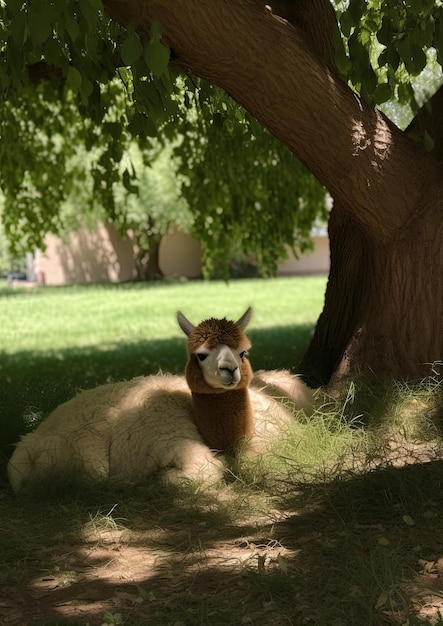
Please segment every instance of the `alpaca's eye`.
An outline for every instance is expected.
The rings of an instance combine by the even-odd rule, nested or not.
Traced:
[[[247,351],[243,351],[239,354],[240,358],[243,358],[247,355]]]
[[[203,361],[207,358],[208,355],[204,353],[197,353],[197,355],[198,359],[202,362]]]

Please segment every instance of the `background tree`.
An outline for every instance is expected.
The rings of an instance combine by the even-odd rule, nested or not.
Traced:
[[[328,0],[300,0],[274,3],[274,9],[258,0],[240,0],[234,4],[225,0],[176,0],[172,5],[164,0],[105,0],[103,14],[95,0],[62,5],[33,0],[29,2],[8,2],[4,9],[2,86],[5,92],[20,88],[25,68],[40,60],[59,68],[67,87],[74,91],[91,118],[101,121],[108,110],[101,101],[101,87],[120,64],[131,67],[133,110],[127,117],[128,128],[137,135],[145,136],[169,120],[182,119],[189,102],[165,66],[181,67],[222,88],[296,154],[335,198],[329,226],[331,245],[331,270],[324,308],[304,364],[321,381],[361,369],[407,376],[423,376],[443,354],[443,280],[441,164],[441,89],[420,109],[412,87],[412,78],[426,67],[433,47],[437,63],[441,64],[443,22],[441,2],[419,0],[407,4],[398,0],[354,0],[339,6],[337,15]],[[402,132],[375,107],[394,97],[410,105],[415,116],[406,133]],[[194,89],[194,80],[184,79],[186,87]]]
[[[142,151],[136,141],[127,144],[120,161],[120,175],[114,182],[104,201],[101,194],[94,193],[94,178],[91,172],[98,167],[104,152],[97,148],[87,152],[82,144],[78,144],[76,154],[67,164],[70,169],[70,193],[58,209],[59,223],[56,233],[66,240],[69,234],[82,228],[94,230],[99,222],[112,222],[122,237],[130,236],[135,244],[134,262],[139,280],[155,280],[163,277],[159,264],[159,249],[161,240],[173,224],[185,231],[189,232],[192,226],[193,218],[185,200],[180,194],[181,180],[177,171],[178,165],[172,160],[172,147],[153,143]]]
[[[41,245],[46,232],[62,233],[76,224],[60,209],[66,198],[86,217],[102,205],[105,217],[123,228],[129,225],[126,214],[130,205],[115,202],[115,186],[119,180],[129,193],[135,190],[141,169],[126,159],[129,144],[136,142],[143,153],[145,165],[156,152],[154,140],[175,146],[173,168],[178,167],[186,183],[181,190],[194,216],[190,231],[202,243],[204,275],[228,277],[230,257],[239,249],[254,256],[262,273],[273,273],[290,246],[296,254],[310,247],[309,230],[317,214],[325,215],[325,191],[287,149],[221,91],[206,83],[166,70],[170,52],[160,43],[160,29],[156,22],[146,43],[132,29],[125,31],[99,11],[96,1],[83,0],[64,7],[38,3],[10,4],[3,8],[4,58],[9,67],[22,63],[19,73],[4,72],[3,79],[7,95],[7,115],[3,121],[4,135],[9,140],[0,147],[0,158],[5,165],[0,174],[0,183],[6,197],[5,227],[14,249],[26,250]],[[155,245],[157,225],[150,224],[151,246]],[[9,155],[9,145],[20,147],[11,161]],[[33,153],[34,135],[38,135],[37,151]],[[115,68],[124,62],[130,67]],[[108,46],[113,38],[114,48]]]
[[[172,158],[172,146],[158,147],[153,155],[154,150],[142,152],[135,142],[130,147],[129,153],[131,164],[134,168],[138,186],[130,192],[122,183],[116,185],[115,193],[117,209],[122,218],[125,229],[129,228],[133,231],[137,247],[136,264],[139,279],[155,280],[164,277],[159,262],[160,242],[173,225],[187,232],[192,228],[193,219],[187,203],[180,193],[181,181]]]

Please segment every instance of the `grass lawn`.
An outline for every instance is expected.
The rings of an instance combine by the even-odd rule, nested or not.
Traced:
[[[2,474],[0,489],[0,623],[36,626],[124,624],[130,626],[204,626],[279,625],[337,626],[440,625],[439,611],[443,611],[443,514],[441,422],[442,414],[441,383],[431,379],[416,387],[398,383],[377,390],[360,381],[351,384],[340,402],[320,395],[314,416],[297,415],[291,428],[269,454],[232,463],[225,484],[205,490],[195,485],[176,489],[160,486],[154,478],[140,485],[47,484],[13,497]],[[72,396],[77,389],[159,371],[183,372],[186,358],[185,339],[174,318],[178,308],[195,323],[208,316],[239,317],[250,304],[255,310],[248,332],[253,344],[250,356],[253,368],[297,368],[321,311],[326,279],[314,277],[205,283],[99,285],[31,290],[0,290],[2,349],[0,356],[0,416],[3,471],[14,440],[61,402]]]
[[[185,338],[176,321],[176,310],[181,309],[195,324],[205,317],[218,316],[237,319],[250,304],[255,308],[250,334],[254,346],[250,358],[254,368],[297,367],[309,340],[322,305],[326,281],[323,277],[293,279],[253,280],[202,283],[198,282],[150,284],[91,285],[29,290],[4,288],[0,293],[2,346],[0,354],[0,415],[1,437],[0,456],[7,457],[11,446],[26,429],[26,419],[33,420],[46,415],[59,404],[74,395],[79,388],[90,388],[108,381],[128,379],[138,375],[156,373],[160,370],[176,373],[183,372],[186,361]]]

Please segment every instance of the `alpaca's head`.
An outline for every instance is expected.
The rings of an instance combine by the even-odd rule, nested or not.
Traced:
[[[237,322],[224,319],[208,319],[195,326],[180,312],[177,313],[178,322],[181,328],[188,338],[188,363],[186,373],[188,383],[192,392],[201,393],[220,392],[247,387],[252,379],[252,371],[248,360],[246,356],[251,344],[244,331],[250,320],[253,309],[249,308]]]

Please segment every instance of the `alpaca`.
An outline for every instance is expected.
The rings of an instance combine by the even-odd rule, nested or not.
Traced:
[[[194,414],[194,421],[203,439],[210,448],[223,451],[233,447],[241,439],[252,435],[254,431],[254,417],[249,395],[249,386],[253,377],[252,369],[246,355],[251,345],[244,332],[252,313],[250,307],[236,323],[226,320],[209,319],[202,322],[196,327],[179,311],[177,315],[178,323],[188,338],[188,360],[185,373],[187,383],[191,392]]]
[[[223,478],[226,462],[222,455],[218,454],[236,446],[244,438],[252,448],[259,451],[279,429],[280,424],[291,419],[291,411],[279,399],[286,398],[307,411],[313,405],[310,392],[297,377],[285,371],[260,372],[254,377],[246,354],[251,345],[244,332],[253,312],[249,308],[237,322],[209,319],[195,326],[181,313],[177,314],[178,323],[188,338],[188,359],[185,377],[161,374],[135,378],[129,381],[108,384],[84,391],[58,407],[31,433],[25,435],[17,445],[8,465],[8,475],[12,489],[16,492],[29,482],[40,479],[53,473],[77,472],[94,479],[110,478],[123,481],[138,481],[158,471],[165,482],[176,483],[184,479],[195,479],[214,484]]]
[[[275,371],[260,371],[254,376],[250,363],[246,356],[251,344],[244,332],[252,316],[252,310],[250,306],[237,322],[213,319],[203,321],[196,327],[179,311],[177,316],[180,327],[188,337],[188,359],[185,375],[191,393],[194,412],[194,421],[205,443],[212,449],[225,452],[246,438],[250,449],[257,451],[263,448],[267,435],[281,427],[281,423],[291,418],[292,412],[282,400],[291,401],[297,408],[311,411],[313,402],[311,393],[299,378],[285,370]]]

